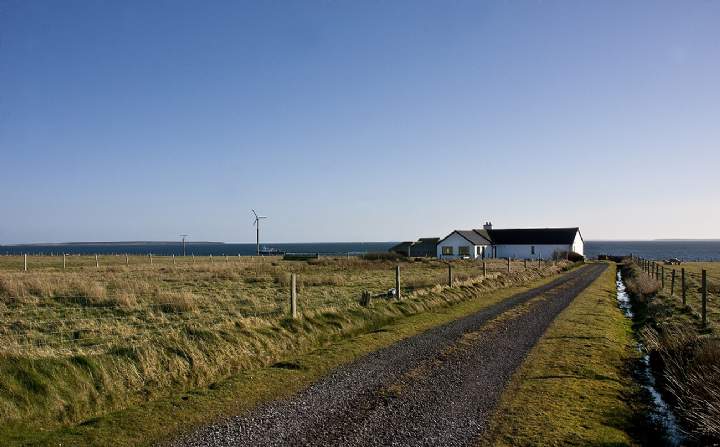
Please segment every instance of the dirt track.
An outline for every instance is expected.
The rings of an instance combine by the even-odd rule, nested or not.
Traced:
[[[500,396],[512,375],[555,317],[586,287],[600,275],[607,266],[598,264],[582,267],[546,285],[514,296],[487,309],[407,339],[363,357],[331,374],[292,398],[266,404],[247,414],[230,418],[202,429],[183,439],[173,442],[173,446],[204,446],[373,445],[451,445],[455,446],[474,445],[483,434]]]

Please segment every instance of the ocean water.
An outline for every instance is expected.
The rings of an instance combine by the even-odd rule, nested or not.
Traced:
[[[632,254],[651,259],[664,259],[676,257],[685,260],[720,260],[720,240],[706,241],[676,241],[585,241],[585,255],[589,258],[596,258],[599,254],[616,255],[627,255]],[[22,245],[0,245],[0,254],[47,254],[51,253],[84,254],[145,254],[152,253],[158,255],[182,254],[182,243],[154,243],[74,244]],[[262,246],[288,252],[301,253],[318,253],[322,255],[357,254],[386,251],[397,242],[330,242],[328,243],[269,243]],[[201,256],[212,255],[251,256],[257,251],[254,244],[212,243],[188,243],[186,250],[188,255],[193,254]]]
[[[682,260],[711,260],[716,261],[720,260],[720,240],[657,240],[653,241],[585,241],[585,255],[589,258],[594,258],[601,254],[614,255],[627,255],[632,254],[649,259],[661,259],[678,258]]]
[[[0,254],[62,254],[129,254],[182,255],[183,251],[182,242],[176,243],[98,243],[62,244],[0,245]],[[329,243],[275,243],[261,244],[261,247],[271,248],[286,252],[299,253],[317,253],[321,255],[360,254],[371,252],[385,252],[397,242],[331,242]],[[213,255],[217,256],[232,255],[250,256],[256,254],[256,244],[214,243],[195,242],[186,244],[186,254],[202,256]]]

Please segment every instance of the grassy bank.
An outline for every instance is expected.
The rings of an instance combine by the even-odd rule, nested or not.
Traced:
[[[407,290],[403,301],[376,300],[371,307],[360,307],[348,290],[331,306],[304,306],[300,319],[292,320],[281,314],[254,316],[232,311],[231,306],[249,306],[242,300],[252,298],[252,288],[240,296],[209,293],[202,307],[183,309],[147,306],[143,300],[128,314],[119,306],[100,306],[90,301],[68,304],[64,295],[53,295],[53,287],[66,287],[61,279],[46,288],[26,288],[28,294],[21,301],[9,296],[2,304],[5,318],[14,311],[14,323],[3,327],[18,331],[41,330],[54,319],[36,317],[54,311],[57,325],[80,324],[91,325],[102,334],[112,336],[111,342],[84,350],[82,346],[69,349],[61,345],[31,343],[28,349],[0,354],[0,444],[6,445],[31,440],[42,444],[59,436],[77,441],[73,434],[79,432],[103,446],[117,435],[127,445],[136,445],[143,439],[155,439],[175,426],[170,419],[159,425],[157,405],[176,408],[179,402],[196,401],[205,403],[177,418],[182,424],[200,421],[239,405],[234,401],[239,397],[244,404],[294,388],[281,380],[282,388],[262,382],[254,383],[256,375],[272,377],[273,383],[289,371],[295,371],[297,384],[316,376],[328,367],[349,360],[341,354],[334,362],[326,363],[320,356],[313,367],[294,369],[293,363],[281,363],[291,352],[302,354],[350,336],[370,332],[377,327],[402,318],[478,298],[473,303],[487,305],[513,291],[512,287],[550,276],[559,271],[560,266],[546,266],[484,279],[469,276],[451,288],[438,285]],[[323,264],[292,263],[286,267],[321,277],[345,269],[348,275],[338,280],[338,289],[359,278],[358,295],[372,280],[378,289],[386,284],[385,270],[393,271],[394,263],[351,260],[323,260]],[[247,281],[232,265],[221,266],[191,266],[181,272],[188,284],[202,283],[207,274],[223,275],[208,283],[234,289],[221,278],[233,274],[240,275],[235,283],[256,285],[258,296],[266,292],[265,287],[278,287],[277,280]],[[223,395],[236,397],[225,401],[213,390],[233,385],[218,385],[231,376],[243,383],[244,375],[253,384],[240,395],[226,389]],[[73,319],[63,315],[65,306],[112,311],[118,314]],[[144,315],[149,324],[136,328],[138,337],[130,337],[118,330],[132,315]],[[143,282],[154,282],[151,274],[130,270],[120,272]],[[429,262],[403,263],[402,273],[412,272],[415,263],[421,269],[438,268]],[[371,349],[385,337],[376,335],[360,345]],[[458,263],[455,270],[467,269],[479,273],[478,264]],[[178,284],[173,280],[157,286],[155,293]],[[265,260],[264,277],[269,269],[284,266]],[[133,427],[131,432],[120,435],[124,427]],[[300,299],[308,295],[308,289],[301,289]],[[162,282],[173,275],[169,274],[158,276]],[[26,285],[33,276],[21,277]],[[196,396],[213,396],[206,401]],[[266,368],[275,363],[279,368]]]
[[[627,362],[635,356],[631,325],[616,304],[615,267],[610,266],[603,275],[574,300],[557,318],[530,354],[504,394],[490,431],[492,443],[499,446],[572,445],[633,445],[632,438],[627,434],[632,425],[633,411],[628,399],[636,390],[626,368]]]
[[[717,334],[720,309],[716,297],[716,283],[709,281],[708,318],[709,324],[703,327],[696,298],[689,298],[699,293],[699,280],[689,279],[688,305],[683,305],[679,293],[671,294],[669,288],[662,289],[657,281],[650,278],[636,265],[628,262],[622,267],[628,291],[632,296],[638,319],[639,332],[650,356],[652,366],[662,393],[670,403],[683,428],[689,435],[690,441],[698,445],[713,445],[720,442],[720,339]],[[720,271],[720,263],[683,263],[688,271],[696,272],[706,268],[711,281]]]

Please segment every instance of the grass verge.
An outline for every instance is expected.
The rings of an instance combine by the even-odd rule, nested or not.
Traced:
[[[526,283],[494,290],[483,289],[473,284],[438,291],[444,298],[445,306],[438,301],[434,309],[407,317],[407,314],[421,310],[420,299],[427,303],[428,297],[418,297],[418,303],[411,300],[397,303],[397,312],[389,313],[383,311],[387,305],[381,303],[373,311],[379,313],[376,325],[364,326],[356,332],[344,332],[340,327],[336,337],[315,339],[314,348],[301,350],[299,354],[278,356],[270,365],[244,369],[224,380],[163,396],[69,426],[51,427],[44,431],[39,425],[14,422],[0,426],[0,445],[70,445],[125,446],[150,445],[162,441],[227,414],[235,414],[249,409],[261,402],[289,395],[302,389],[337,366],[347,363],[360,356],[431,328],[488,307],[517,293],[553,280],[553,275]],[[301,332],[303,325],[312,324],[312,316],[296,323],[287,319],[285,329],[288,333]],[[333,318],[338,325],[344,322]],[[286,347],[293,348],[294,344],[290,343]]]
[[[498,446],[573,445],[634,445],[628,432],[631,428],[634,413],[630,397],[637,391],[625,366],[637,355],[634,349],[631,323],[616,305],[615,268],[610,267],[558,316],[515,375],[505,392],[491,424],[489,440]]]

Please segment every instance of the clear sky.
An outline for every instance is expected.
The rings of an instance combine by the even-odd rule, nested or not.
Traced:
[[[251,207],[271,217],[264,224],[263,239],[273,242],[404,240],[424,236],[442,236],[457,228],[476,228],[489,219],[498,227],[580,226],[585,239],[643,239],[661,237],[720,237],[720,1],[429,1],[90,1],[0,1],[0,243],[118,240],[173,240],[185,232],[194,240],[253,241]]]

